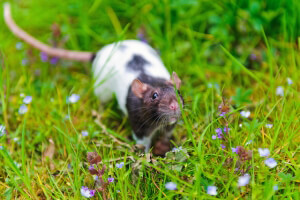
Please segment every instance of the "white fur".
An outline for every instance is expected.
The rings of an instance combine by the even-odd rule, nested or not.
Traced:
[[[95,94],[99,97],[102,102],[106,102],[111,100],[113,94],[115,94],[120,108],[127,116],[126,101],[129,88],[133,80],[139,76],[139,72],[135,72],[127,68],[127,64],[132,60],[134,55],[138,55],[142,57],[149,62],[148,66],[145,66],[145,73],[153,77],[162,78],[168,80],[170,79],[170,75],[159,57],[154,49],[147,44],[143,42],[135,40],[127,40],[111,44],[110,44],[102,48],[96,55],[96,57],[93,63],[93,71],[95,82],[94,86]]]
[[[153,132],[150,136],[146,137],[148,136],[145,136],[141,139],[137,138],[135,134],[133,133],[132,135],[137,144],[143,145],[145,148],[145,152],[148,152],[150,149],[151,142],[155,132]]]

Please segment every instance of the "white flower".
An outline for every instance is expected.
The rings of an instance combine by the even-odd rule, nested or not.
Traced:
[[[268,157],[270,154],[270,152],[268,148],[258,148],[258,151],[260,155],[260,157]]]
[[[243,125],[241,124],[243,123],[239,124],[239,126],[241,129]]]
[[[82,186],[81,191],[81,195],[87,198],[93,197],[95,194],[95,190],[90,190],[88,187]]]
[[[293,84],[293,83],[292,79],[288,77],[287,80],[287,81],[289,85]]]
[[[16,168],[20,168],[22,165],[22,164],[15,162],[13,163],[18,167]]]
[[[83,137],[88,136],[88,131],[85,130],[81,132],[82,136],[85,136]]]
[[[172,182],[169,182],[165,184],[166,189],[169,190],[176,190],[177,188],[177,187],[176,183]]]
[[[122,163],[118,163],[117,162],[116,167],[120,169],[124,166],[124,162],[120,162]]]
[[[273,127],[273,124],[266,124],[265,127],[270,129],[271,128]]]
[[[2,137],[6,132],[5,126],[4,125],[0,125],[0,137]]]
[[[215,186],[208,186],[207,189],[207,194],[214,196],[218,195],[217,194],[217,187]]]
[[[18,111],[20,115],[21,115],[25,114],[28,110],[27,106],[23,104],[23,105],[20,106],[19,111]]]
[[[273,168],[277,165],[277,163],[275,159],[271,158],[267,158],[264,162],[268,167]]]
[[[254,141],[250,140],[246,142],[245,145],[248,145],[252,143]]]
[[[26,95],[24,93],[20,93],[20,97],[24,97]]]
[[[21,42],[17,42],[16,44],[16,48],[17,50],[21,50],[23,47],[23,43]]]
[[[248,118],[250,115],[251,114],[250,111],[241,111],[240,113],[242,117]]]
[[[72,103],[76,103],[80,98],[80,96],[76,94],[72,94],[69,98],[68,96],[68,100],[67,98],[68,102]]]
[[[28,104],[30,104],[32,100],[32,96],[27,96],[23,99],[23,103]]]
[[[182,146],[181,146],[177,148],[175,146],[172,150],[172,152],[176,152],[174,153],[181,151],[182,150]]]
[[[249,185],[249,183],[251,176],[248,174],[244,174],[244,175],[239,177],[238,181],[238,185],[239,187],[244,186],[246,186],[248,183]]]
[[[278,86],[276,89],[276,95],[279,96],[284,96],[284,88],[282,86]]]

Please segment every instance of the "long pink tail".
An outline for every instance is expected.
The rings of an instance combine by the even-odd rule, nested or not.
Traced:
[[[10,4],[5,2],[4,7],[4,18],[7,25],[12,32],[18,37],[23,40],[27,43],[45,53],[50,56],[57,57],[70,60],[85,61],[90,61],[92,58],[94,54],[93,52],[87,52],[75,51],[67,50],[59,48],[55,48],[48,45],[39,41],[27,33],[18,26],[14,21],[11,16]]]

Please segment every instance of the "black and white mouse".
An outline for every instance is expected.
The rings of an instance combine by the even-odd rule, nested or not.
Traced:
[[[16,25],[11,16],[10,11],[10,6],[7,2],[4,6],[4,15],[5,21],[10,30],[17,36],[29,44],[50,56],[79,61],[91,61],[93,76],[95,82],[94,89],[95,95],[103,102],[110,101],[115,93],[120,108],[124,114],[128,116],[133,132],[133,136],[137,143],[145,146],[145,152],[149,151],[153,136],[157,134],[164,138],[168,139],[172,136],[172,131],[181,115],[180,105],[184,103],[179,91],[181,83],[181,81],[174,71],[171,77],[164,65],[157,52],[145,42],[134,40],[126,40],[107,45],[105,46],[96,53],[89,52],[73,51],[52,47],[41,42],[28,34]],[[179,94],[179,99],[176,94]]]

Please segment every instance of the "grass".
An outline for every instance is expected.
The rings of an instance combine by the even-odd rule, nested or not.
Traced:
[[[62,46],[67,49],[96,51],[106,44],[122,39],[136,38],[141,29],[145,31],[148,42],[161,53],[161,57],[169,71],[176,71],[183,82],[182,93],[186,101],[182,119],[174,132],[174,146],[181,146],[185,150],[175,153],[171,153],[165,158],[139,154],[133,149],[134,143],[130,138],[131,130],[127,120],[118,109],[116,100],[104,105],[94,96],[90,64],[60,60],[56,65],[40,61],[39,52],[24,43],[20,50],[16,49],[19,40],[10,33],[3,22],[2,11],[0,11],[0,55],[1,67],[0,82],[1,86],[0,123],[6,126],[7,133],[0,137],[0,144],[3,148],[0,152],[0,199],[83,199],[80,190],[82,186],[94,187],[94,181],[88,170],[87,152],[97,151],[107,168],[103,178],[114,177],[115,182],[107,186],[106,195],[110,199],[300,199],[299,182],[300,178],[299,163],[299,109],[300,74],[299,65],[300,5],[298,1],[225,1],[197,1],[145,0],[141,1],[93,0],[84,1],[68,0],[62,1],[28,0],[26,1],[11,1],[13,15],[18,24],[40,40],[49,43],[54,40],[65,41]],[[238,155],[232,152],[231,147],[242,146],[253,153],[252,158],[242,163],[243,167],[251,177],[249,185],[242,187],[237,186],[239,177],[244,173],[236,170],[239,160]],[[264,164],[265,159],[259,156],[258,151],[259,147],[270,148],[271,155],[277,162],[277,166],[271,169]],[[223,98],[230,100],[231,111],[224,118],[219,116],[218,107]],[[212,138],[216,129],[227,125],[230,129],[226,141]],[[28,111],[22,116],[18,112],[23,100],[21,93],[32,96],[33,100],[28,106]],[[74,104],[67,104],[65,99],[73,93],[80,94],[80,100]],[[218,195],[214,197],[207,194],[207,186],[217,186]],[[54,37],[50,28],[55,22],[62,33]],[[173,191],[165,188],[167,181],[176,183],[178,189]],[[251,114],[249,118],[242,118],[239,112],[243,110],[250,110]],[[284,87],[284,96],[275,95],[277,86]],[[120,169],[116,168],[116,164],[123,161],[126,165]],[[82,130],[87,130],[90,134],[84,138],[81,133]],[[290,86],[287,82],[287,76],[294,82]],[[265,124],[273,124],[273,128],[266,128]],[[226,144],[226,148],[222,151],[220,144]],[[280,188],[276,191],[272,189],[276,184]],[[102,199],[101,193],[96,193],[97,198]],[[21,63],[25,59],[27,63]]]

